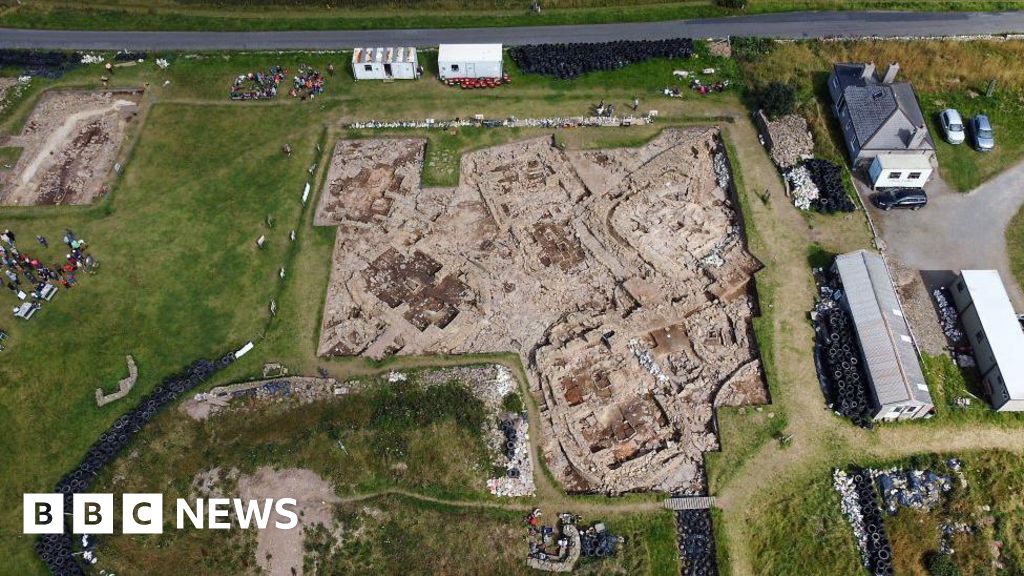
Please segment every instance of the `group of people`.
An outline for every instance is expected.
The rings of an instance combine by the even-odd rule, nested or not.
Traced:
[[[86,253],[87,247],[86,241],[77,237],[73,231],[66,230],[63,241],[67,251],[62,261],[58,261],[50,266],[44,265],[42,260],[29,254],[18,247],[16,234],[9,229],[0,234],[0,266],[3,276],[0,280],[12,294],[24,303],[28,303],[38,308],[41,300],[48,299],[57,285],[70,289],[78,283],[77,274],[82,270],[91,271],[97,266],[93,257]],[[42,249],[49,249],[49,241],[43,236],[37,236],[35,240]]]
[[[309,66],[305,65],[300,65],[298,74],[293,78],[293,87],[289,94],[293,97],[297,97],[303,100],[312,99],[317,95],[323,93],[325,84],[324,76],[320,72]],[[333,64],[328,68],[328,72],[333,74]]]
[[[255,71],[237,76],[232,84],[229,96],[234,100],[249,100],[270,99],[276,97],[279,89],[289,76],[288,70],[278,65],[270,67],[267,72]],[[303,100],[312,99],[317,95],[323,93],[325,86],[325,78],[319,71],[303,63],[299,68],[298,72],[292,79],[292,86],[289,91],[289,95]],[[329,65],[328,74],[333,75],[334,71],[333,65]]]
[[[257,71],[239,75],[233,82],[230,93],[230,98],[234,100],[245,100],[268,99],[277,96],[278,86],[287,76],[287,71],[280,66],[272,66],[266,73]]]

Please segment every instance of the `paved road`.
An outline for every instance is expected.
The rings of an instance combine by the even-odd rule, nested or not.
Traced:
[[[949,281],[950,275],[942,272],[964,269],[998,269],[1011,299],[1017,308],[1024,312],[1024,294],[1010,272],[1005,235],[1008,223],[1024,203],[1024,161],[997,175],[966,195],[945,188],[944,183],[936,182],[938,189],[929,189],[929,205],[921,211],[894,211],[886,213],[873,211],[888,252],[908,267],[922,271],[926,285],[932,277],[939,282]]]
[[[917,12],[856,12],[849,11],[766,14],[710,19],[639,23],[493,28],[381,30],[375,31],[341,30],[337,31],[223,32],[177,32],[75,31],[0,29],[0,48],[117,49],[149,50],[286,49],[338,49],[369,45],[399,45],[432,46],[446,42],[500,42],[507,45],[561,42],[581,42],[689,37],[702,38],[732,35],[795,38],[834,36],[939,36],[1024,32],[1024,11],[996,13],[966,12],[927,13]]]

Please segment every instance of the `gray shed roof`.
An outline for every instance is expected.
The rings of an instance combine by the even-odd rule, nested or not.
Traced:
[[[908,325],[886,266],[880,255],[863,250],[836,256],[835,266],[843,284],[844,296],[852,317],[868,375],[879,404],[883,406],[911,401],[933,404],[920,366]]]
[[[839,84],[839,91],[845,100],[857,139],[863,149],[908,149],[915,127],[925,126],[924,116],[911,85],[904,82],[883,83],[873,74],[864,79],[864,64],[835,64],[833,70]],[[929,133],[915,150],[934,150],[934,143]]]

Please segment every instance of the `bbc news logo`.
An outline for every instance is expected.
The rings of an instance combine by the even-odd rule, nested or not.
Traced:
[[[182,530],[190,526],[197,529],[230,529],[234,527],[248,529],[253,526],[260,530],[267,529],[275,512],[274,528],[291,529],[298,525],[298,516],[295,510],[297,503],[293,498],[250,500],[221,498],[199,499],[192,503],[180,498],[175,503],[176,529]],[[72,534],[113,534],[116,515],[113,494],[91,493],[72,494],[72,510],[65,511],[64,494],[23,494],[23,533],[28,534],[63,534],[65,530],[65,513],[69,513],[72,519]],[[163,495],[158,493],[127,493],[122,495],[120,506],[121,532],[125,534],[161,534],[164,530],[164,518]]]

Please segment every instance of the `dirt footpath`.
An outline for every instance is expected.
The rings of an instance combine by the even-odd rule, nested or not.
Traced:
[[[0,205],[34,205],[87,204],[106,191],[106,186],[129,123],[136,117],[141,93],[57,91],[45,93],[27,121],[21,134],[5,138],[1,145],[24,148],[23,153],[11,172],[3,175]]]
[[[295,498],[298,503],[295,509],[299,519],[299,525],[287,531],[274,527],[274,522],[287,520],[275,512],[271,515],[267,529],[259,531],[256,554],[257,563],[270,576],[290,576],[303,574],[304,528],[320,523],[329,529],[333,528],[333,504],[340,502],[329,483],[312,471],[304,469],[291,469],[275,470],[269,467],[261,467],[253,476],[241,476],[238,481],[239,497],[245,500],[252,499],[259,500],[266,499]]]
[[[452,190],[419,188],[424,143],[416,140],[344,140],[337,145],[316,217],[317,223],[339,226],[324,316],[319,353],[380,358],[396,354],[458,354],[515,350],[523,357],[542,410],[546,458],[565,486],[576,491],[626,492],[634,490],[703,491],[703,453],[719,448],[712,426],[713,406],[762,403],[767,400],[750,321],[755,312],[749,281],[760,265],[746,250],[730,190],[728,166],[716,127],[666,131],[642,148],[568,153],[555,148],[549,138],[538,138],[471,153],[463,158],[460,185]]]

